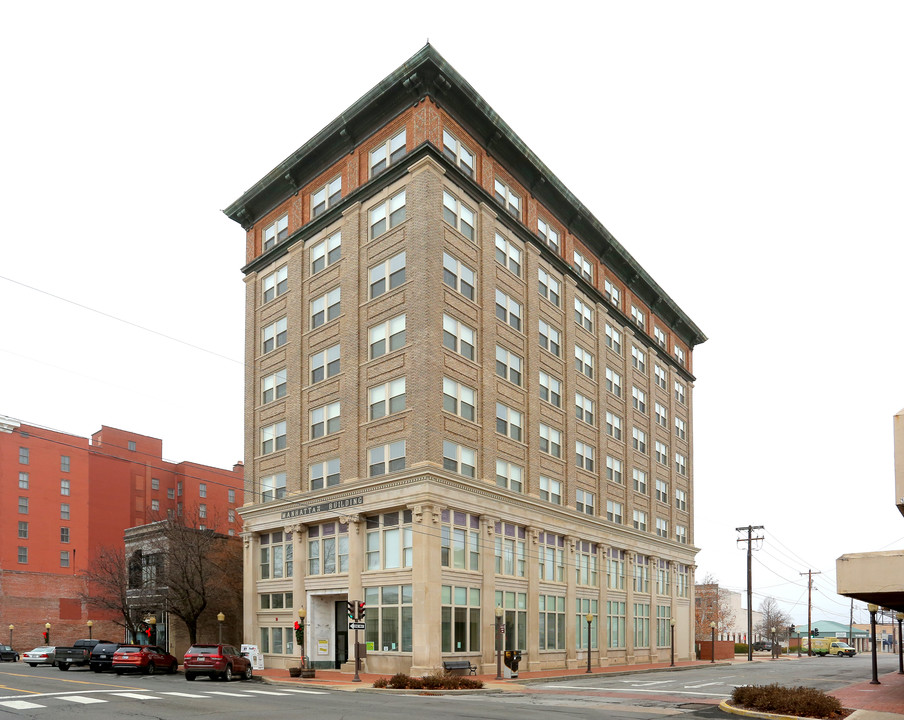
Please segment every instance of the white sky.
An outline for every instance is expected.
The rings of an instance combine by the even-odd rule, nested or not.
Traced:
[[[403,13],[377,13],[372,3],[319,4],[298,2],[6,3],[0,11],[0,60],[5,69],[0,166],[5,238],[0,248],[0,275],[211,351],[203,352],[0,279],[0,414],[86,437],[105,424],[163,438],[165,457],[228,467],[242,457],[243,231],[220,211],[429,40],[658,281],[711,339],[695,352],[695,456],[698,581],[710,572],[727,588],[744,590],[747,566],[734,527],[763,524],[766,544],[754,556],[755,608],[770,594],[800,622],[806,622],[806,583],[797,573],[818,569],[813,618],[847,621],[849,602],[834,594],[834,562],[839,554],[904,546],[904,521],[894,506],[892,416],[903,404],[901,308],[904,96],[902,90],[904,5],[896,2],[675,2],[546,4],[466,2],[402,7]]]

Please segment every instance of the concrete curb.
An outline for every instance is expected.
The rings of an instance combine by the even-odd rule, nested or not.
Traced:
[[[579,679],[598,678],[649,673],[659,673],[678,672],[688,670],[699,669],[701,665],[688,665],[684,666],[639,669],[635,670],[627,667],[623,670],[611,670],[603,672],[582,673],[567,675],[558,675],[546,677],[522,678],[513,678],[509,680],[494,682],[511,682],[512,684],[527,685],[569,681]],[[707,663],[706,667],[722,667],[731,666],[732,662],[726,662]]]
[[[799,716],[776,714],[744,709],[731,705],[728,700],[723,700],[719,705],[720,709],[727,713],[739,715],[746,717],[761,718],[775,720],[800,720]]]

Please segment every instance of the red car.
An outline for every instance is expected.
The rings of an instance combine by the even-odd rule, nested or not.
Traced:
[[[152,674],[159,669],[164,669],[171,674],[176,672],[178,668],[178,661],[176,657],[166,652],[157,646],[145,645],[123,645],[113,654],[112,668],[118,675],[124,672],[137,671],[147,674]]]
[[[224,644],[196,644],[192,645],[186,653],[183,662],[186,680],[193,681],[199,675],[206,675],[212,679],[217,678],[228,681],[237,676],[244,680],[252,679],[252,666],[249,658],[239,653],[233,646]]]

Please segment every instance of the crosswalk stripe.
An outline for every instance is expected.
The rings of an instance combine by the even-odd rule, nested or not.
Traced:
[[[17,700],[12,701],[6,701],[0,702],[0,706],[6,707],[11,709],[22,710],[46,707],[43,705],[37,704],[25,701]]]
[[[233,697],[253,697],[248,694],[235,692],[217,691],[208,691],[207,694],[212,695],[224,696]]]
[[[86,704],[105,703],[109,701],[97,698],[82,696],[61,696],[60,699],[71,702],[82,704]]]
[[[258,690],[249,690],[250,693],[267,695],[276,696],[281,696],[291,694],[286,692],[278,692]]]
[[[205,695],[188,693],[178,692],[161,692],[161,694],[171,696],[183,697],[192,698],[203,698],[208,697]]]
[[[155,696],[145,694],[135,693],[112,693],[112,695],[128,698],[137,699],[143,699],[147,700],[162,699]]]
[[[312,690],[292,689],[286,688],[284,691],[288,693],[311,694],[317,694],[315,695],[323,694],[327,694],[326,691]]]

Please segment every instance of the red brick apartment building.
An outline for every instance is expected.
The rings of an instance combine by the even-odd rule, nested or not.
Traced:
[[[105,426],[89,439],[26,424],[0,415],[0,630],[13,625],[13,642],[20,651],[40,644],[45,623],[51,623],[51,644],[62,644],[88,635],[87,620],[94,620],[93,634],[116,640],[123,631],[80,600],[86,589],[82,575],[103,547],[122,547],[124,530],[166,517],[169,512],[181,512],[224,534],[237,535],[243,525],[235,510],[243,504],[243,466],[239,462],[230,471],[189,462],[172,463],[162,459],[162,440]]]

